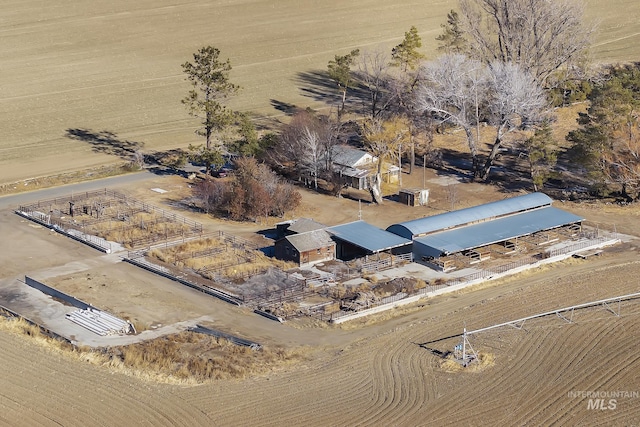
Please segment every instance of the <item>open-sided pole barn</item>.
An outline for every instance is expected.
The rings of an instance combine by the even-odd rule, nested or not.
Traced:
[[[486,252],[482,249],[494,244],[500,244],[506,248],[514,247],[516,239],[563,227],[579,228],[584,218],[551,206],[553,200],[540,192],[525,195],[460,210],[392,225],[386,230],[413,241],[413,251],[414,259],[420,261],[434,261],[441,257],[459,253],[464,253],[481,260]]]

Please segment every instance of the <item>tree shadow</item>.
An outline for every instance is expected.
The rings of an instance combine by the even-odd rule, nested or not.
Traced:
[[[341,96],[334,82],[325,71],[317,70],[312,71],[298,72],[296,78],[296,82],[300,87],[303,96],[311,98],[316,101],[324,102],[330,105],[336,105],[341,102]]]
[[[342,101],[342,94],[336,85],[335,81],[331,79],[326,71],[322,70],[314,70],[310,71],[302,72],[297,73],[296,82],[299,86],[303,96],[313,99],[315,101],[322,102],[332,107],[338,108]],[[348,89],[345,102],[345,108],[351,112],[362,115],[369,115],[370,92],[364,85],[358,83],[357,77],[354,73],[354,86]]]
[[[269,132],[279,128],[282,124],[280,120],[276,117],[271,117],[264,115],[254,113],[250,113],[251,120],[255,127],[256,131],[264,131]]]
[[[446,148],[440,149],[441,155],[438,164],[429,166],[435,170],[437,175],[454,175],[465,181],[471,181],[473,178],[472,162],[470,154]]]
[[[301,109],[294,104],[293,104],[278,100],[274,99],[270,99],[270,103],[273,108],[284,113],[289,116],[295,115],[294,114]]]
[[[84,128],[68,128],[65,135],[67,138],[85,142],[91,145],[94,152],[102,153],[111,155],[115,155],[122,158],[128,158],[137,151],[143,148],[145,143],[118,138],[116,134],[110,131],[105,130],[101,131],[95,131]]]

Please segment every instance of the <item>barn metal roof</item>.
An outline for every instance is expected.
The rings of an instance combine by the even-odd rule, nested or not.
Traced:
[[[392,225],[386,230],[400,236],[411,239],[415,236],[426,234],[459,226],[541,207],[551,205],[552,199],[542,193],[533,193],[476,206],[446,213],[418,219],[397,224]]]
[[[540,231],[547,230],[583,221],[583,217],[549,206],[538,209],[477,224],[462,227],[447,231],[440,232],[415,239],[414,245],[423,245],[433,249],[432,253],[450,254],[508,240],[527,235]]]
[[[411,241],[399,236],[376,227],[364,221],[361,220],[328,228],[326,230],[336,238],[350,243],[354,245],[374,253],[406,245],[411,243]]]
[[[365,177],[370,174],[368,170],[367,170],[348,167],[342,167],[337,170],[337,171],[342,173],[342,175],[354,178],[361,178]]]

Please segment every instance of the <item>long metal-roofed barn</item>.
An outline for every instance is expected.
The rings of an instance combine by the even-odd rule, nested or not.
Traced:
[[[552,206],[552,199],[541,193],[532,193],[478,206],[392,225],[386,230],[403,237],[413,240],[413,251],[415,260],[433,259],[448,255],[514,239],[543,231],[581,223],[585,219]]]
[[[394,255],[411,253],[411,240],[402,237],[374,226],[361,220],[328,228],[326,230],[333,238],[336,242],[337,259],[351,259],[368,255],[377,254],[384,252],[388,252]]]

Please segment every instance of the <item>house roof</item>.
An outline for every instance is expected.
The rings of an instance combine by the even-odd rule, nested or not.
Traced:
[[[411,243],[411,241],[376,227],[364,221],[361,220],[328,228],[327,231],[336,238],[345,241],[368,251],[374,253],[406,245]]]
[[[368,170],[352,168],[350,167],[339,167],[341,168],[337,168],[337,172],[339,172],[344,176],[355,178],[363,178],[369,175],[369,171]]]
[[[548,206],[542,208],[528,211],[494,220],[466,226],[447,231],[443,231],[415,239],[414,244],[427,246],[432,249],[431,253],[448,254],[455,253],[532,234],[540,231],[547,230],[583,221],[584,218],[553,207]]]
[[[511,198],[459,210],[414,220],[392,225],[386,230],[406,238],[411,238],[421,235],[431,233],[485,220],[494,219],[503,216],[551,205],[552,199],[542,193],[533,193],[525,195]]]
[[[371,156],[367,152],[343,145],[337,145],[332,148],[332,159],[334,164],[342,165],[353,168],[357,166],[360,161],[367,156]]]
[[[329,234],[324,230],[316,230],[292,235],[283,238],[290,242],[299,252],[304,252],[328,246],[329,245],[333,245],[334,243]]]
[[[326,228],[327,226],[308,218],[300,218],[291,222],[291,225],[287,226],[287,230],[296,233],[303,233],[307,232]]]

